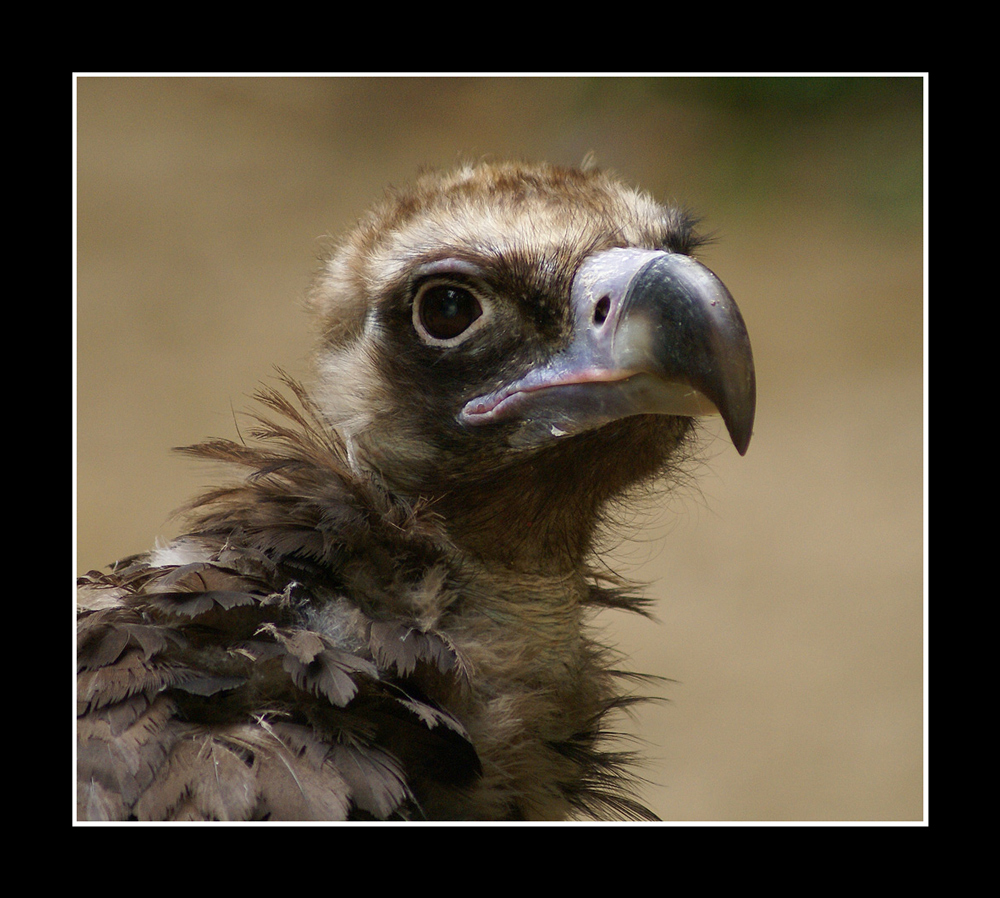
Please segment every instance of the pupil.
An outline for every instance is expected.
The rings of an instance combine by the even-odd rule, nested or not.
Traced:
[[[442,300],[439,314],[446,318],[455,318],[459,313],[459,301],[453,291],[449,291],[446,297]]]

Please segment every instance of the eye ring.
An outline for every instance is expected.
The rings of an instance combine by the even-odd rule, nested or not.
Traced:
[[[414,297],[412,314],[414,327],[421,339],[429,345],[447,347],[459,345],[467,339],[488,320],[491,310],[490,305],[474,290],[467,285],[450,279],[432,278],[420,285]]]

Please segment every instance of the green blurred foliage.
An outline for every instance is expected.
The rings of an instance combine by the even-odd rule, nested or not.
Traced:
[[[670,77],[650,79],[642,86],[663,100],[696,107],[719,123],[713,162],[714,190],[721,198],[738,196],[743,207],[773,202],[810,204],[837,199],[846,215],[861,215],[886,227],[920,228],[923,214],[924,165],[924,79],[917,76],[881,76],[743,77]]]
[[[845,114],[855,117],[881,114],[903,108],[919,114],[922,104],[923,83],[920,77],[847,77],[843,76],[763,77],[740,77],[723,77],[656,79],[655,88],[672,96],[685,95],[733,113],[767,117],[773,121],[788,121],[807,119],[824,119]]]

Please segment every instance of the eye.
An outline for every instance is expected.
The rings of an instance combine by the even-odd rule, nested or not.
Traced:
[[[478,298],[469,289],[452,283],[432,282],[421,288],[414,299],[413,314],[415,327],[425,341],[434,345],[457,345],[463,337],[483,315],[483,308]]]

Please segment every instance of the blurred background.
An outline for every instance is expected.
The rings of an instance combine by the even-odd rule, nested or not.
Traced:
[[[633,669],[666,677],[662,702],[648,705],[629,726],[646,741],[645,800],[665,821],[914,821],[924,819],[923,376],[923,80],[918,77],[854,78],[187,78],[83,77],[77,79],[77,513],[76,572],[97,568],[179,530],[170,513],[211,482],[216,472],[168,451],[210,436],[235,437],[237,416],[277,365],[306,378],[313,332],[301,305],[325,236],[348,228],[388,184],[408,181],[418,170],[491,155],[578,165],[587,153],[657,198],[694,208],[717,239],[700,255],[736,296],[751,334],[759,378],[755,437],[745,459],[735,454],[717,421],[708,423],[697,485],[673,493],[616,552],[617,561],[656,599],[656,623],[611,613],[600,620],[608,638],[631,657]]]

